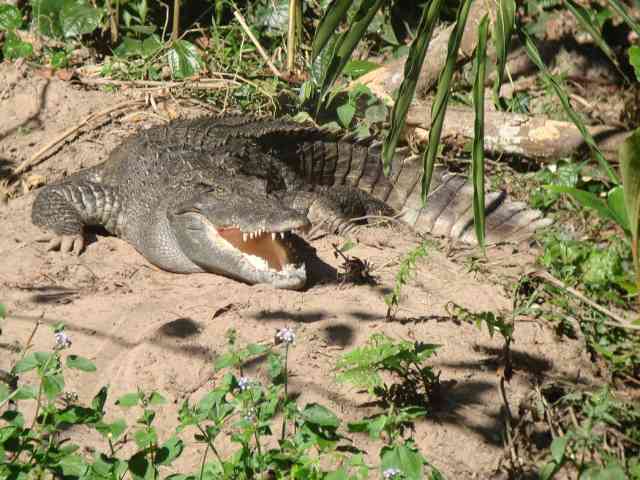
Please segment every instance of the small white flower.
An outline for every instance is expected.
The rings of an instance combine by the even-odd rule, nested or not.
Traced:
[[[54,337],[55,335],[55,348],[59,349],[63,349],[68,348],[70,347],[72,343],[70,337],[62,331],[58,331],[60,332],[55,332]]]
[[[249,388],[251,382],[249,378],[247,377],[240,377],[242,378],[238,379],[238,386],[241,391],[243,391]]]
[[[295,334],[291,328],[285,327],[286,328],[279,329],[276,334],[276,343],[281,343],[292,344],[295,339]]]
[[[389,468],[383,471],[383,478],[386,480],[390,480],[395,478],[401,474],[402,473],[399,469],[393,468]]]
[[[256,413],[255,408],[250,408],[244,416],[244,418],[245,420],[250,422],[255,420],[256,416]]]

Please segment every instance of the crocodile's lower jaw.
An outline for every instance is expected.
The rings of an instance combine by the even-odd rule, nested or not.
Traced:
[[[244,234],[237,228],[210,228],[210,237],[218,246],[236,259],[236,266],[223,273],[252,284],[265,283],[281,289],[303,289],[306,283],[306,269],[304,263],[297,265],[291,258],[290,252],[282,237],[291,233],[277,233],[273,235],[269,232],[248,236]]]

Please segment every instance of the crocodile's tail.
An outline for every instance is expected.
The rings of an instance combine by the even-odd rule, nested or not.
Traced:
[[[382,142],[361,142],[345,137],[337,141],[319,140],[303,143],[297,151],[296,162],[306,178],[313,183],[327,185],[346,184],[358,187],[386,203],[399,213],[400,218],[421,233],[430,233],[437,236],[444,236],[470,244],[476,244],[473,216],[473,187],[466,177],[459,174],[451,173],[440,167],[435,168],[428,198],[424,207],[421,197],[422,164],[419,156],[409,154],[408,149],[398,149],[393,159],[388,177],[383,174],[381,158]],[[490,192],[485,194],[486,220],[486,243],[517,242],[530,238],[536,230],[551,223],[551,219],[543,218],[540,211],[529,209],[524,203],[511,201],[504,192]]]

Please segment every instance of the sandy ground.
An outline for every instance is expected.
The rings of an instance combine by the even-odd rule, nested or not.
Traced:
[[[403,228],[366,227],[356,236],[357,244],[349,253],[379,266],[377,286],[342,286],[334,278],[340,262],[334,258],[332,244],[343,240],[329,236],[311,243],[318,256],[309,263],[314,280],[305,292],[280,291],[264,286],[248,286],[211,274],[177,275],[157,270],[121,239],[98,235],[79,258],[45,252],[43,244],[33,241],[39,231],[29,221],[34,191],[21,193],[0,209],[0,255],[0,299],[10,311],[0,338],[0,368],[8,369],[15,358],[15,345],[25,342],[38,319],[43,323],[34,337],[35,349],[51,348],[54,338],[48,326],[63,321],[73,341],[72,352],[93,359],[99,368],[95,374],[69,374],[67,387],[88,401],[102,385],[110,384],[109,410],[115,418],[121,411],[112,403],[119,395],[140,387],[147,391],[157,389],[171,400],[158,417],[160,431],[165,438],[175,428],[177,407],[184,398],[197,399],[221,376],[213,373],[212,362],[225,348],[225,331],[235,328],[242,342],[270,342],[279,327],[290,326],[298,335],[291,353],[292,391],[300,396],[300,403],[320,402],[346,420],[354,420],[376,412],[367,395],[335,381],[334,363],[347,350],[362,345],[373,332],[382,332],[393,337],[441,344],[432,366],[441,372],[442,400],[429,419],[418,423],[413,437],[426,456],[450,478],[490,478],[502,453],[502,403],[497,386],[500,341],[469,325],[451,322],[444,307],[452,300],[472,310],[508,310],[511,304],[504,289],[470,273],[462,261],[455,263],[435,248],[419,264],[416,275],[404,291],[406,295],[396,321],[386,322],[383,294],[392,288],[398,260],[419,240]],[[5,64],[0,66],[0,177],[85,117],[133,96],[88,90],[54,78],[50,79]],[[51,151],[26,177],[28,185],[49,182],[105,159],[123,137],[162,115],[194,115],[200,111],[172,100],[162,105],[157,115],[148,109],[88,126]],[[556,340],[551,330],[531,320],[516,324],[514,349],[516,372],[508,387],[509,402],[516,413],[518,403],[532,386],[548,377],[577,378],[585,369],[579,344]],[[354,442],[375,460],[381,444],[358,435]],[[176,466],[183,470],[195,470],[198,450],[188,449]],[[248,367],[248,374],[265,380],[265,365],[257,362]],[[221,444],[220,448],[230,453],[232,446]]]

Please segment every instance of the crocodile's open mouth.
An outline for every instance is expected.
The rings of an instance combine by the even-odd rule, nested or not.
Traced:
[[[285,243],[286,238],[291,235],[291,231],[279,232],[269,232],[260,230],[255,232],[247,233],[243,232],[238,228],[216,228],[218,234],[239,251],[242,252],[249,262],[258,269],[263,270],[273,270],[279,272],[284,270],[288,267],[292,266],[295,262],[290,250]]]

